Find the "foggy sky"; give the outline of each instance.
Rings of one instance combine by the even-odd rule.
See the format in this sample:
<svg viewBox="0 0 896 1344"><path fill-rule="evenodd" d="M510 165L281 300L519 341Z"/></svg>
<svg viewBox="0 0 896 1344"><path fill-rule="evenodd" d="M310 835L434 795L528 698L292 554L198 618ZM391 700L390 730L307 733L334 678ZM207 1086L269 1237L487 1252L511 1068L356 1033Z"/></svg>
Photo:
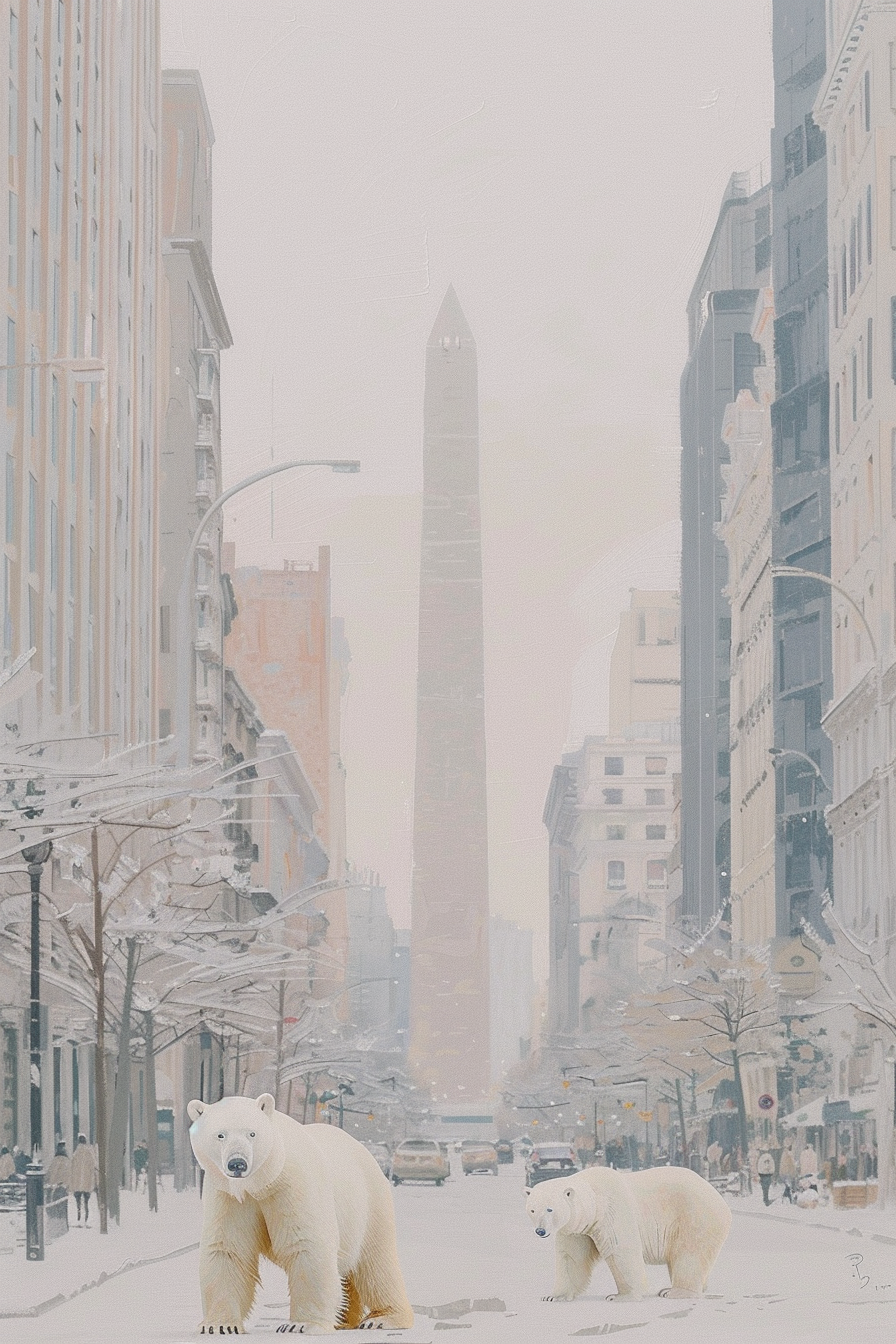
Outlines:
<svg viewBox="0 0 896 1344"><path fill-rule="evenodd" d="M164 64L200 69L214 125L214 268L235 343L222 357L223 454L227 486L276 457L360 457L363 474L294 473L236 499L224 516L240 565L305 560L325 541L333 547L333 614L344 616L352 663L342 731L348 790L348 852L354 863L380 871L396 923L407 924L410 892L424 345L449 282L455 287L477 343L479 364L491 890L492 912L537 929L543 964L547 903L547 841L540 818L553 767L562 752L605 724L600 668L609 651L606 608L609 592L626 593L618 557L632 556L631 586L643 586L643 538L657 529L668 554L669 525L677 516L678 381L686 353L685 304L731 172L767 161L772 102L769 0L652 0L533 3L529 0L320 0L162 0Z"/></svg>

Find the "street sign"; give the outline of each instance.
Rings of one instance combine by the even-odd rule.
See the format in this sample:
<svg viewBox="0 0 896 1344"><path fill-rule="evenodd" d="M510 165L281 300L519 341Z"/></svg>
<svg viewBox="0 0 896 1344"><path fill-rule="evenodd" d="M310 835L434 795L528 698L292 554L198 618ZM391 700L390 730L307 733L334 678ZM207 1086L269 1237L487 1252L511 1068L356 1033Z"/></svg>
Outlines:
<svg viewBox="0 0 896 1344"><path fill-rule="evenodd" d="M758 1102L758 1106L761 1111L770 1111L775 1108L776 1103L774 1097L770 1094L766 1094L759 1095Z"/></svg>
<svg viewBox="0 0 896 1344"><path fill-rule="evenodd" d="M653 1117L653 1112L650 1110L643 1110L638 1113L640 1119L646 1123L650 1122Z"/></svg>

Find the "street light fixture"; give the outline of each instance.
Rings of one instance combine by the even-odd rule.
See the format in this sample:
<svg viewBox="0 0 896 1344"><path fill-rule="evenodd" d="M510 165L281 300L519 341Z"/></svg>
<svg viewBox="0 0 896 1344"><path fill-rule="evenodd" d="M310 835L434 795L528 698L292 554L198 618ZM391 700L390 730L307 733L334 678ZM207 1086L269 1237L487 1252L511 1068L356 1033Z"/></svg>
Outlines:
<svg viewBox="0 0 896 1344"><path fill-rule="evenodd" d="M808 763L812 768L826 790L830 793L831 789L820 768L811 756L801 751L790 748L770 747L767 752L773 759L774 764L777 765L783 756L794 756Z"/></svg>
<svg viewBox="0 0 896 1344"><path fill-rule="evenodd" d="M230 498L252 485L282 472L303 467L325 466L338 473L356 473L360 471L360 462L356 460L315 459L311 460L293 460L269 466L245 478L218 496L204 513L192 537L185 559L178 600L177 619L177 665L176 708L177 764L180 769L188 768L190 755L190 685L192 668L191 607L190 595L193 584L194 557L210 520Z"/></svg>

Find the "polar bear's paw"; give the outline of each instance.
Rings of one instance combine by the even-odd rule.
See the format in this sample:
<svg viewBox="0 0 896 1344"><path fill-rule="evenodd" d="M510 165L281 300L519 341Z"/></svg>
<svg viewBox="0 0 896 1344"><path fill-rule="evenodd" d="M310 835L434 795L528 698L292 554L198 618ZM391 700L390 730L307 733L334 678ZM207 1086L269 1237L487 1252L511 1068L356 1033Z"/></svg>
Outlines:
<svg viewBox="0 0 896 1344"><path fill-rule="evenodd" d="M668 1287L660 1290L658 1295L663 1298L696 1300L703 1295L694 1289Z"/></svg>
<svg viewBox="0 0 896 1344"><path fill-rule="evenodd" d="M241 1325L234 1323L212 1323L204 1322L201 1327L200 1334L219 1335L239 1335L244 1333Z"/></svg>
<svg viewBox="0 0 896 1344"><path fill-rule="evenodd" d="M277 1326L276 1333L303 1333L309 1335L317 1335L335 1333L336 1327L328 1322L288 1322Z"/></svg>
<svg viewBox="0 0 896 1344"><path fill-rule="evenodd" d="M574 1300L574 1296L570 1294L553 1294L551 1295L547 1295L541 1298L542 1301L549 1302L571 1301Z"/></svg>

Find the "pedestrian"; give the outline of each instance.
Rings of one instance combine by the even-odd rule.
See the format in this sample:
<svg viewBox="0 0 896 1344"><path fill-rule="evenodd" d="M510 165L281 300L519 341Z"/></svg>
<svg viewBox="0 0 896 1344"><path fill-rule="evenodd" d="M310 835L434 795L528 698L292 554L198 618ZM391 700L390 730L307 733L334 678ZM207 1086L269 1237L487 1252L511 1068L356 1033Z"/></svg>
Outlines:
<svg viewBox="0 0 896 1344"><path fill-rule="evenodd" d="M147 1178L148 1150L146 1142L141 1140L135 1146L133 1152L133 1162L135 1174L135 1189L145 1189ZM583 1160L580 1165L585 1165Z"/></svg>
<svg viewBox="0 0 896 1344"><path fill-rule="evenodd" d="M0 1181L5 1181L12 1177L15 1172L15 1166L13 1157L6 1145L0 1148Z"/></svg>
<svg viewBox="0 0 896 1344"><path fill-rule="evenodd" d="M818 1172L818 1160L815 1150L807 1140L805 1145L799 1156L799 1172L800 1176L816 1177Z"/></svg>
<svg viewBox="0 0 896 1344"><path fill-rule="evenodd" d="M79 1134L77 1145L71 1159L71 1182L77 1208L77 1223L81 1224L82 1200L84 1215L84 1227L88 1227L90 1193L96 1189L97 1175L97 1158L95 1148L88 1144L85 1134Z"/></svg>
<svg viewBox="0 0 896 1344"><path fill-rule="evenodd" d="M784 1184L782 1196L788 1203L793 1203L793 1191L797 1169L791 1143L786 1143L782 1151L779 1166L779 1174Z"/></svg>
<svg viewBox="0 0 896 1344"><path fill-rule="evenodd" d="M32 1160L30 1155L26 1153L17 1145L15 1145L12 1154L14 1163L15 1173L20 1176L24 1176Z"/></svg>
<svg viewBox="0 0 896 1344"><path fill-rule="evenodd" d="M760 1152L756 1164L757 1173L762 1192L763 1202L766 1207L770 1205L769 1192L775 1169L774 1158L767 1147L763 1147Z"/></svg>
<svg viewBox="0 0 896 1344"><path fill-rule="evenodd" d="M55 1154L48 1165L45 1175L45 1188L62 1187L68 1195L71 1188L71 1159L67 1153L65 1141L58 1141L56 1147Z"/></svg>
<svg viewBox="0 0 896 1344"><path fill-rule="evenodd" d="M717 1179L720 1173L720 1163L723 1153L722 1147L716 1138L709 1146L707 1150L706 1157L708 1165L708 1175L710 1180Z"/></svg>

